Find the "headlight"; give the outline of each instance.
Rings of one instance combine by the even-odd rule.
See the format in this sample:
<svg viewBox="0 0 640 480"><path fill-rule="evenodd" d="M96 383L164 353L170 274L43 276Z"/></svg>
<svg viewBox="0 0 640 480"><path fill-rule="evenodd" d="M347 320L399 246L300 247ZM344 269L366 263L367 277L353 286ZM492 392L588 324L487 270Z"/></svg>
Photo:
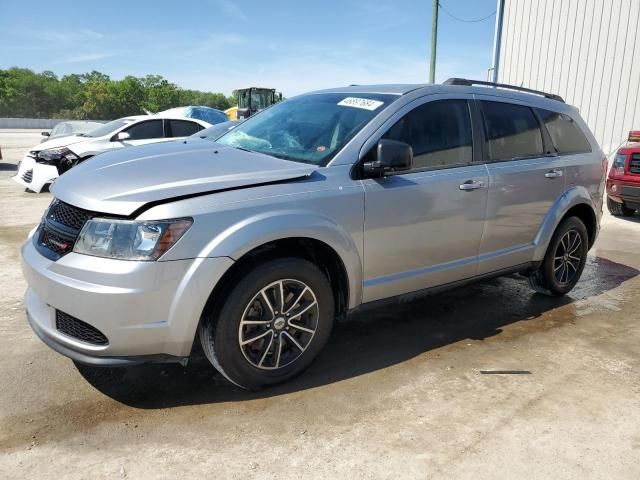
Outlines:
<svg viewBox="0 0 640 480"><path fill-rule="evenodd" d="M36 157L36 162L46 164L54 164L62 159L66 159L70 161L74 161L80 158L70 150L65 147L64 148L56 149L43 150L38 153Z"/></svg>
<svg viewBox="0 0 640 480"><path fill-rule="evenodd" d="M189 228L192 224L192 219L187 218L170 220L145 222L99 218L94 218L85 224L75 244L73 251L81 254L125 260L135 260L152 261L157 259L173 246Z"/></svg>
<svg viewBox="0 0 640 480"><path fill-rule="evenodd" d="M618 175L624 175L624 169L626 161L626 155L624 154L617 154L614 160L612 167L613 171Z"/></svg>

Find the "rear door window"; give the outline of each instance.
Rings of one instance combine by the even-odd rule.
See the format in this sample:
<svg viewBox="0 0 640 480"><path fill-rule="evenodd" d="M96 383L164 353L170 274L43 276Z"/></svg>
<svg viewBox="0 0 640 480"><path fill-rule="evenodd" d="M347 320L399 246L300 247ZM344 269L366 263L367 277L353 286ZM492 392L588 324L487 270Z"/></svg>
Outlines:
<svg viewBox="0 0 640 480"><path fill-rule="evenodd" d="M125 130L130 135L129 140L139 140L146 139L163 138L164 134L162 120L150 120L137 123Z"/></svg>
<svg viewBox="0 0 640 480"><path fill-rule="evenodd" d="M507 103L487 101L480 101L482 108L488 140L489 157L491 161L501 161L541 156L543 155L543 142L539 122L530 107Z"/></svg>
<svg viewBox="0 0 640 480"><path fill-rule="evenodd" d="M537 109L538 113L546 127L557 153L562 154L587 153L592 151L591 146L584 134L572 118L565 114L541 109Z"/></svg>
<svg viewBox="0 0 640 480"><path fill-rule="evenodd" d="M471 163L473 147L471 123L469 107L466 100L440 100L426 103L415 108L399 120L382 138L390 139L405 142L412 146L414 155L413 168L417 170L427 168L440 168Z"/></svg>
<svg viewBox="0 0 640 480"><path fill-rule="evenodd" d="M183 120L167 120L168 124L168 137L184 137L189 136L196 133L204 128L198 124L194 122Z"/></svg>

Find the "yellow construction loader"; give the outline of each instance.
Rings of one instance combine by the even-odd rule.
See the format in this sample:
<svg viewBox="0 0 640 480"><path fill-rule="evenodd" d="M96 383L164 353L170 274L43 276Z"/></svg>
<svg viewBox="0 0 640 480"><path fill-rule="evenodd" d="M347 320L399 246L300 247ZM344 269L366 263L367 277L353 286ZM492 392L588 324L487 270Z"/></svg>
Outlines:
<svg viewBox="0 0 640 480"><path fill-rule="evenodd" d="M271 88L251 87L246 88L237 89L238 105L225 110L225 112L231 120L242 120L247 118L259 111L272 105L282 100L282 94Z"/></svg>

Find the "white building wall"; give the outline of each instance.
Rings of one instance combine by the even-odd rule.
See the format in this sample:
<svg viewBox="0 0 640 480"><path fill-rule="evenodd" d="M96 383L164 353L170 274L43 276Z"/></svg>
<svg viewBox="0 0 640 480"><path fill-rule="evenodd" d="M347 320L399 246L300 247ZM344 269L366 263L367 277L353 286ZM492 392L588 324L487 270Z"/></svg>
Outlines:
<svg viewBox="0 0 640 480"><path fill-rule="evenodd" d="M640 0L505 0L504 15L498 81L559 94L569 103L577 107L595 135L604 151L611 154L626 138L630 129L640 129Z"/></svg>

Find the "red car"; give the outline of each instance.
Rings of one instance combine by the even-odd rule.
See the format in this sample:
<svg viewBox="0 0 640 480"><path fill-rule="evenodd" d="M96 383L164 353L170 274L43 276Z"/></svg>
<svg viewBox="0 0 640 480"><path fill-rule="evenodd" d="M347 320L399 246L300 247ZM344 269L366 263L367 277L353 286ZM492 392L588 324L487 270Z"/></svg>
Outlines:
<svg viewBox="0 0 640 480"><path fill-rule="evenodd" d="M629 134L629 142L633 142L623 147L618 150L614 161L607 178L607 205L611 214L617 216L629 216L633 215L635 211L640 209L640 131L631 131Z"/></svg>

